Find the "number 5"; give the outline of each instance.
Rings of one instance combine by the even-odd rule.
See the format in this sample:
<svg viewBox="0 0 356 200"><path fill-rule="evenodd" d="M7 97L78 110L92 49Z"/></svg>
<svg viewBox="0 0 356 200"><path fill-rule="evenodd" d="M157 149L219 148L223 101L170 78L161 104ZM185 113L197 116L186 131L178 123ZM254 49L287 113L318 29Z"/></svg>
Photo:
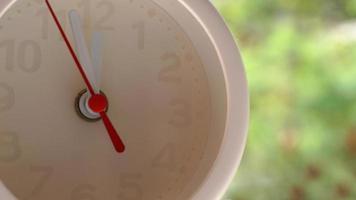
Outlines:
<svg viewBox="0 0 356 200"><path fill-rule="evenodd" d="M143 177L139 174L132 173L128 173L126 174L122 174L120 178L120 183L121 191L117 199L120 200L142 200L143 198L143 191L139 183L139 182L142 178Z"/></svg>

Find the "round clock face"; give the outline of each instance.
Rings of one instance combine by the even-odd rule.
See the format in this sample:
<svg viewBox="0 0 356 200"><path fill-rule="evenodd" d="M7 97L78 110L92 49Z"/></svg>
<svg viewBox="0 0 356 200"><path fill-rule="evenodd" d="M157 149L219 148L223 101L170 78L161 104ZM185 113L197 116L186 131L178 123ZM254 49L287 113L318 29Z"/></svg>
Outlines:
<svg viewBox="0 0 356 200"><path fill-rule="evenodd" d="M109 108L107 112L126 146L126 151L120 155L115 151L101 121L89 122L79 116L74 106L77 95L84 89L85 85L44 1L36 0L16 0L4 13L0 19L0 179L12 193L20 199L31 200L94 200L98 199L113 200L142 200L179 199L189 198L208 172L218 152L218 146L224 134L224 120L215 120L214 108L212 86L202 57L185 31L169 14L166 10L150 0L88 0L52 1L53 7L71 42L75 47L68 19L68 12L75 9L82 18L88 47L95 30L103 34L103 46L102 89L109 101ZM213 149L209 143L217 144Z"/></svg>

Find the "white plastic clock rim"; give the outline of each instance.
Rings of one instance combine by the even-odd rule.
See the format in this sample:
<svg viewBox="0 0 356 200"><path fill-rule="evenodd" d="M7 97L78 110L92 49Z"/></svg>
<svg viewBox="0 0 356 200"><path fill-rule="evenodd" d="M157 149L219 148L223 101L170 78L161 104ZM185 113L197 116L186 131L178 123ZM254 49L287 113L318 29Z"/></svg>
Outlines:
<svg viewBox="0 0 356 200"><path fill-rule="evenodd" d="M220 60L224 68L224 72L227 90L228 108L225 134L219 154L208 176L198 191L193 195L193 200L220 199L224 194L233 178L241 160L244 150L246 144L249 119L249 98L247 82L245 71L241 56L231 33L223 19L212 4L207 0L177 0L183 4L200 23L208 34L218 54Z"/></svg>
<svg viewBox="0 0 356 200"><path fill-rule="evenodd" d="M0 3L0 17L2 17L2 16L6 11L9 7L11 7L12 4L15 3L16 0L1 0Z"/></svg>

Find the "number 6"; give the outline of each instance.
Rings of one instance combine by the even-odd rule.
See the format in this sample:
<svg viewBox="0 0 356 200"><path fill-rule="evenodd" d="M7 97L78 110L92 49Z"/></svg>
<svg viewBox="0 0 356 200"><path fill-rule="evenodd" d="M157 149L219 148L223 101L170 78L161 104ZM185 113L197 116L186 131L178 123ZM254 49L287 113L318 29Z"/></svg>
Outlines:
<svg viewBox="0 0 356 200"><path fill-rule="evenodd" d="M15 161L20 157L21 153L21 151L19 143L19 139L16 133L10 132L1 132L0 135L0 162L10 162Z"/></svg>

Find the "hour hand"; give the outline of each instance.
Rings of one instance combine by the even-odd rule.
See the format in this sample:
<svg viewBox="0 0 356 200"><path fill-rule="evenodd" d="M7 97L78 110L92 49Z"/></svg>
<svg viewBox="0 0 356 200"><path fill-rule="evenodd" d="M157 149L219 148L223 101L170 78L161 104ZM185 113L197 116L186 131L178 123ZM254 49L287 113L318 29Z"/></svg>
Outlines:
<svg viewBox="0 0 356 200"><path fill-rule="evenodd" d="M83 31L83 27L81 19L77 11L72 9L69 13L69 17L72 30L75 42L77 49L78 56L80 61L96 94L100 94L100 88L99 84L100 78L99 79L100 73L100 67L101 61L100 50L100 36L96 33L93 40L93 51L93 56L95 56L95 66L92 60L86 43L85 38Z"/></svg>

